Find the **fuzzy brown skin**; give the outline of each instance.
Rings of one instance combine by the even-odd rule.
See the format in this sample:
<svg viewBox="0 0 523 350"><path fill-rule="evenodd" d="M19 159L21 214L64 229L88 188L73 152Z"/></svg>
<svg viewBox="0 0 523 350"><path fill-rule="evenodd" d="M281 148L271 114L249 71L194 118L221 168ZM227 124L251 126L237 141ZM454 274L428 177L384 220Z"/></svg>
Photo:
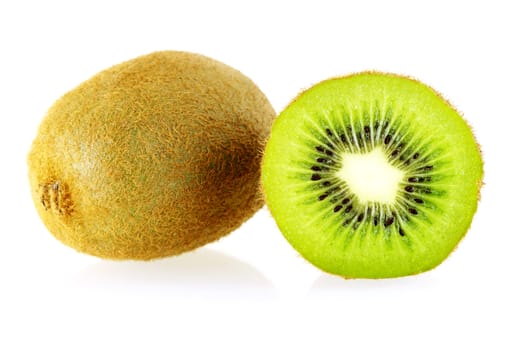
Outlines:
<svg viewBox="0 0 523 350"><path fill-rule="evenodd" d="M45 225L56 238L79 251L104 258L145 260L179 254L215 240L237 228L264 204L259 191L260 162L264 142L268 136L275 112L267 99L251 80L232 68L204 56L183 52L163 51L136 58L103 71L65 95L53 105L42 122L28 157L29 175L34 203Z"/></svg>

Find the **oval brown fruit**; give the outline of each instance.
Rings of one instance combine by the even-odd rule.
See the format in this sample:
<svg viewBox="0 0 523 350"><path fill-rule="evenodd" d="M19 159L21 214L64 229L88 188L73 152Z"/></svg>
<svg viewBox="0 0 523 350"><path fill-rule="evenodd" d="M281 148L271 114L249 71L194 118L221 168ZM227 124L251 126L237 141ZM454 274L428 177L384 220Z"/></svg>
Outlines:
<svg viewBox="0 0 523 350"><path fill-rule="evenodd" d="M104 258L145 260L180 254L216 240L238 227L264 204L259 190L260 162L264 143L268 136L275 113L267 98L249 78L229 66L204 56L187 52L163 51L139 57L104 70L66 94L51 107L41 124L28 156L29 177L34 203L44 224L57 239L79 251Z"/></svg>

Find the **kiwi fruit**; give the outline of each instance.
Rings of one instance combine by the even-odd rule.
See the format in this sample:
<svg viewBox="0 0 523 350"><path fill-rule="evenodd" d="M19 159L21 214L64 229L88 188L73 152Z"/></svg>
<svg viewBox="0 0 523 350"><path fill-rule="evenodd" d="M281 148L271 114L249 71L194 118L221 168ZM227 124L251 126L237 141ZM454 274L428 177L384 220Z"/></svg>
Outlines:
<svg viewBox="0 0 523 350"><path fill-rule="evenodd" d="M324 271L348 278L384 278L412 275L435 268L451 253L468 230L477 207L483 174L483 163L478 145L469 126L455 109L433 89L418 81L399 75L376 72L363 72L322 82L303 92L283 110L274 123L265 150L262 167L262 183L268 207L286 239L303 257Z"/></svg>
<svg viewBox="0 0 523 350"><path fill-rule="evenodd" d="M275 113L267 98L251 80L238 71L218 61L198 54L174 51L161 51L135 58L102 71L61 97L48 111L39 128L28 156L29 179L35 206L46 227L61 242L81 252L108 259L127 259L146 260L180 254L216 240L235 229L262 207L264 202L260 190L260 165L263 150Z"/></svg>

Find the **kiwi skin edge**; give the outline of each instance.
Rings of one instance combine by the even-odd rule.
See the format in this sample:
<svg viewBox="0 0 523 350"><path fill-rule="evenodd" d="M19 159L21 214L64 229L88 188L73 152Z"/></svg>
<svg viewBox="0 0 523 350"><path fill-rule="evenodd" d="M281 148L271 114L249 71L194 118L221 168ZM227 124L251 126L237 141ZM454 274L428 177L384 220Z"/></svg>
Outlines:
<svg viewBox="0 0 523 350"><path fill-rule="evenodd" d="M265 204L259 191L260 163L264 141L268 136L275 113L267 98L250 79L235 69L215 60L198 54L175 51L160 51L132 59L102 71L63 96L50 108L40 126L27 158L32 197L37 211L48 230L61 242L81 252L108 259L125 259L148 260L183 253L213 241L237 228Z"/></svg>
<svg viewBox="0 0 523 350"><path fill-rule="evenodd" d="M438 266L457 246L469 228L480 197L480 190L483 184L483 162L480 148L470 127L448 101L433 89L412 78L400 75L373 71L368 71L360 73L328 79L300 93L280 114L275 122L267 144L262 162L262 184L267 204L285 238L309 262L326 272L346 278L375 278L398 277L420 273ZM329 98L314 90L318 86L323 86L322 94L331 89L344 98L342 81L354 77L362 79L368 75L407 81L411 92L415 94L415 85L424 85L420 97L434 101L439 98L438 111L452 110L454 123L457 129L465 131L468 145L468 150L461 155L464 161L471 156L470 170L463 170L471 175L467 185L468 196L465 201L469 207L464 216L464 220L458 219L461 232L452 237L437 255L428 255L424 262L422 255L415 258L417 262L395 269L391 267L374 268L372 260L368 262L365 268L343 266L343 261L349 253L333 253L331 258L327 257L328 252L321 253L329 245L335 245L334 241L322 238L303 227L292 229L308 219L299 212L304 208L297 208L297 202L291 202L279 199L277 192L285 193L285 198L292 196L290 185L285 182L286 170L285 164L292 163L292 158L277 149L289 148L291 143L299 143L295 132L288 128L304 133L307 128L300 129L300 124L304 124L308 116L320 111L328 111ZM277 141L273 139L284 134L289 143L282 140ZM450 126L449 134L457 132ZM405 259L411 259L407 253ZM277 172L279 179L275 180ZM297 106L296 101L302 104ZM309 100L304 102L304 97Z"/></svg>

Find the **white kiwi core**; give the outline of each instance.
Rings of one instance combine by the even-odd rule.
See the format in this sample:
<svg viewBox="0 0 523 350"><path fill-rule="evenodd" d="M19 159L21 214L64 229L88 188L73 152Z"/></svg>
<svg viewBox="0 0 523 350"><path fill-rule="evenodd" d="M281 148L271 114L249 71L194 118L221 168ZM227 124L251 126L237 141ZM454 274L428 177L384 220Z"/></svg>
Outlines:
<svg viewBox="0 0 523 350"><path fill-rule="evenodd" d="M361 202L379 202L385 204L393 204L397 195L399 186L404 176L404 172L390 163L381 147L376 147L372 151L362 154L349 152L342 154L342 166L336 175L347 184L349 188L358 198Z"/></svg>

